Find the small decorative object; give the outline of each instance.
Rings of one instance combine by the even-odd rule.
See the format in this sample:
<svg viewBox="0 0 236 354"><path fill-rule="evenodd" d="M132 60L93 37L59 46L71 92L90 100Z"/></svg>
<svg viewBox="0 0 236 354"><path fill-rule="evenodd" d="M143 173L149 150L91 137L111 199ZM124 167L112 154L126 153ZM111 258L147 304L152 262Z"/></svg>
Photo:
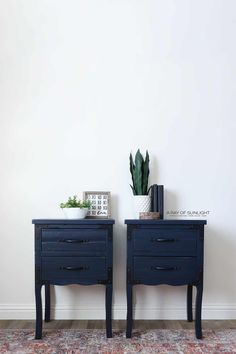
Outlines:
<svg viewBox="0 0 236 354"><path fill-rule="evenodd" d="M160 213L160 219L163 219L164 211L164 187L163 185L159 185L155 184L151 186L151 211Z"/></svg>
<svg viewBox="0 0 236 354"><path fill-rule="evenodd" d="M146 152L145 161L144 159L138 148L135 157L135 161L130 153L130 171L132 178L133 185L130 185L132 189L134 197L134 203L135 217L139 219L139 212L149 212L151 209L151 199L149 195L148 196L149 190L148 186L149 170L149 155L147 150Z"/></svg>
<svg viewBox="0 0 236 354"><path fill-rule="evenodd" d="M142 219L154 219L152 220L160 219L160 213L158 212L140 212L139 214L139 218Z"/></svg>
<svg viewBox="0 0 236 354"><path fill-rule="evenodd" d="M64 214L67 219L81 219L85 218L88 212L89 208L91 204L90 201L82 201L78 199L76 195L72 197L69 197L67 201L68 202L62 203L60 204L60 208L63 210Z"/></svg>
<svg viewBox="0 0 236 354"><path fill-rule="evenodd" d="M90 202L90 206L88 211L87 218L110 218L111 216L111 197L110 192L92 191L85 191L84 194L84 200L88 201Z"/></svg>

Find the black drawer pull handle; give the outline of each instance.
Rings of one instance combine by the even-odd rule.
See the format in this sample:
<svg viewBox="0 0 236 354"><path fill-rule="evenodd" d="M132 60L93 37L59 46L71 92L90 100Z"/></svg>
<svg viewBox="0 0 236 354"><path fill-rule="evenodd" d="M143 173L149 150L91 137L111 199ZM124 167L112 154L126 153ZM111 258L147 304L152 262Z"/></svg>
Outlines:
<svg viewBox="0 0 236 354"><path fill-rule="evenodd" d="M159 243L166 242L175 242L175 239L167 238L153 238L152 237L151 242L161 242Z"/></svg>
<svg viewBox="0 0 236 354"><path fill-rule="evenodd" d="M78 267L74 267L68 266L66 267L60 267L60 270L76 271L84 271L89 270L89 267L82 267L84 266Z"/></svg>
<svg viewBox="0 0 236 354"><path fill-rule="evenodd" d="M70 239L61 239L63 240L59 240L59 242L72 243L85 243L90 241L88 240L84 240Z"/></svg>
<svg viewBox="0 0 236 354"><path fill-rule="evenodd" d="M157 266L155 267L151 267L152 270L157 271L168 271L177 270L177 267L161 267Z"/></svg>

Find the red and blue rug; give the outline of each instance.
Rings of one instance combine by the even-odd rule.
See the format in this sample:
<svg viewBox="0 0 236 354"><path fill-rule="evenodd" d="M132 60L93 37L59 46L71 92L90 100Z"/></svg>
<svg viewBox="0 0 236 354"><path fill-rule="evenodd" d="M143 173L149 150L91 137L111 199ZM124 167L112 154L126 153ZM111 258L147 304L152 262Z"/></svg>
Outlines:
<svg viewBox="0 0 236 354"><path fill-rule="evenodd" d="M130 353L157 354L174 354L178 353L185 354L199 353L204 354L223 354L236 353L236 329L218 330L207 330L203 331L204 339L200 340L195 339L195 335L193 330L150 330L140 331L134 330L132 339L126 339L124 331L113 331L113 338L107 339L104 330L66 330L44 330L42 340L34 340L34 331L30 330L0 330L0 353L35 354L111 354L126 354Z"/></svg>

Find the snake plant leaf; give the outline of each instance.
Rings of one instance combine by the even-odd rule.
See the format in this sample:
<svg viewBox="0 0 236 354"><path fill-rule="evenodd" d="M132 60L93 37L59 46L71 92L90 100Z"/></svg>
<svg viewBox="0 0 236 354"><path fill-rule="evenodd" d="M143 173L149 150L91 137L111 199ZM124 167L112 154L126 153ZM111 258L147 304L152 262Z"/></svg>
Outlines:
<svg viewBox="0 0 236 354"><path fill-rule="evenodd" d="M143 167L143 174L142 193L143 195L147 195L148 193L148 180L150 171L149 170L149 160L150 162L148 151L146 151L145 162L144 160Z"/></svg>
<svg viewBox="0 0 236 354"><path fill-rule="evenodd" d="M135 157L134 161L131 153L129 157L130 159L130 171L132 179L133 185L134 186L130 185L132 189L134 195L147 195L148 193L148 189L149 167L149 155L147 150L146 153L145 160L144 160L142 155L139 149L138 149L135 156Z"/></svg>
<svg viewBox="0 0 236 354"><path fill-rule="evenodd" d="M134 174L135 166L133 160L132 154L130 152L130 171L132 179L132 182L135 190Z"/></svg>
<svg viewBox="0 0 236 354"><path fill-rule="evenodd" d="M142 168L143 164L143 160L142 153L141 155L139 148L135 156L135 170L134 172L135 188L138 195L142 195L142 185L143 173Z"/></svg>
<svg viewBox="0 0 236 354"><path fill-rule="evenodd" d="M141 154L139 149L138 149L135 156L135 164L136 166L139 161L141 164L143 164L143 158L142 154Z"/></svg>
<svg viewBox="0 0 236 354"><path fill-rule="evenodd" d="M130 186L133 192L133 195L137 195L137 194L134 187L130 184Z"/></svg>

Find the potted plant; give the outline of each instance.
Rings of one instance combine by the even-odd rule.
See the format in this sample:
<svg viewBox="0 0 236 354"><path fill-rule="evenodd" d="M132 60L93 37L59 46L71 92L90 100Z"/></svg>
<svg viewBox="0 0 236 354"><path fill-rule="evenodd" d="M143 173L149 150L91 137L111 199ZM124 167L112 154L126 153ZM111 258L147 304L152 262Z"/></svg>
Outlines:
<svg viewBox="0 0 236 354"><path fill-rule="evenodd" d="M146 153L145 160L139 150L138 148L135 157L134 161L131 152L130 155L130 171L132 179L133 185L130 185L133 192L134 198L134 202L135 216L139 219L139 212L149 212L151 208L151 199L149 195L148 196L149 190L148 186L149 170L149 155L147 150Z"/></svg>
<svg viewBox="0 0 236 354"><path fill-rule="evenodd" d="M91 205L91 202L86 200L87 201L82 201L75 196L71 197L68 198L67 202L63 203L60 204L60 208L63 210L64 214L67 219L82 219L86 217L88 210Z"/></svg>

